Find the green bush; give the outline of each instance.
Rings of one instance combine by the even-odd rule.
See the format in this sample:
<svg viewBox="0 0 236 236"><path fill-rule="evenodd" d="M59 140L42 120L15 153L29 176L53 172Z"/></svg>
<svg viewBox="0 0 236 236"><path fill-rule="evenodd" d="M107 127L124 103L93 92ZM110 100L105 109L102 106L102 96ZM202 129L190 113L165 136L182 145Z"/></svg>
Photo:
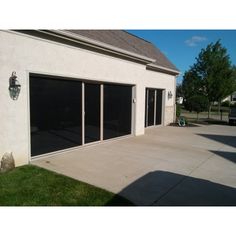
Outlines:
<svg viewBox="0 0 236 236"><path fill-rule="evenodd" d="M225 101L221 103L221 106L225 107L229 107L230 105L230 101Z"/></svg>
<svg viewBox="0 0 236 236"><path fill-rule="evenodd" d="M180 104L176 104L176 117L179 117L181 114L181 108Z"/></svg>
<svg viewBox="0 0 236 236"><path fill-rule="evenodd" d="M185 109L191 112L193 111L198 112L196 113L202 112L207 110L208 106L209 105L208 100L205 96L199 95L195 95L187 99L184 105L185 105Z"/></svg>
<svg viewBox="0 0 236 236"><path fill-rule="evenodd" d="M236 108L236 103L231 103L230 106L230 108Z"/></svg>

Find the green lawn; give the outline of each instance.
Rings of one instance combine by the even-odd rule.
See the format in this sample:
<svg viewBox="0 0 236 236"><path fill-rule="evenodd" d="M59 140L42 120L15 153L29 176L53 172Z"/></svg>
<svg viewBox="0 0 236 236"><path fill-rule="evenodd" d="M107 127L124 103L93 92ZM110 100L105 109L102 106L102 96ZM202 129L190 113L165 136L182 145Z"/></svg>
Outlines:
<svg viewBox="0 0 236 236"><path fill-rule="evenodd" d="M26 166L18 167L11 171L0 175L0 205L3 206L107 206L129 206L134 204L119 196L112 193L96 187L50 171L31 165Z"/></svg>

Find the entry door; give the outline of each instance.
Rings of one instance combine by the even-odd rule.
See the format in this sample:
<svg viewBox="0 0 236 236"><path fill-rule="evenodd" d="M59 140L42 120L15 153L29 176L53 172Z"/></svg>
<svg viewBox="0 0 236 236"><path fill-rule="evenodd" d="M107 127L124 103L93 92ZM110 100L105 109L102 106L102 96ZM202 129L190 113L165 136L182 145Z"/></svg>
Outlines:
<svg viewBox="0 0 236 236"><path fill-rule="evenodd" d="M150 88L146 89L146 96L145 123L145 127L150 126L158 125L162 123L162 98L163 90L159 89L148 89Z"/></svg>
<svg viewBox="0 0 236 236"><path fill-rule="evenodd" d="M85 105L84 110L85 122L85 126L84 130L85 132L84 139L85 143L88 143L101 140L100 139L100 135L101 131L100 120L101 115L100 106L101 102L100 95L100 86L99 84L85 83L84 86L84 98L85 102L84 103Z"/></svg>

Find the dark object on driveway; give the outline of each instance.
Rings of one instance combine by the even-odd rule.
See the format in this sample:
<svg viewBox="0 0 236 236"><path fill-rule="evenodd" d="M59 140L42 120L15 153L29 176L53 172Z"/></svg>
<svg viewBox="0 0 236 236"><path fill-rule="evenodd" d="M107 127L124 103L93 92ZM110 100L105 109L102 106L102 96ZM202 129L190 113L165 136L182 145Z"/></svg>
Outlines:
<svg viewBox="0 0 236 236"><path fill-rule="evenodd" d="M229 125L231 125L236 124L236 108L231 108L229 114Z"/></svg>

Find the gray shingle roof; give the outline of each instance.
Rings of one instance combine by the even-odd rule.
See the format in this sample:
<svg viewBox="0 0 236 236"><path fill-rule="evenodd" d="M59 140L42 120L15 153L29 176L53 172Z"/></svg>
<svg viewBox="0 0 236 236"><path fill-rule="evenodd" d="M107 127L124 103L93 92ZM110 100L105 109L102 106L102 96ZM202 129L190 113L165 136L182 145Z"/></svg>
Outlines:
<svg viewBox="0 0 236 236"><path fill-rule="evenodd" d="M153 64L164 67L174 70L178 70L168 59L161 51L150 42L135 36L125 31L119 30L65 30L75 34L76 34L104 43L117 47L121 49L125 50L144 56L155 59L156 60Z"/></svg>

